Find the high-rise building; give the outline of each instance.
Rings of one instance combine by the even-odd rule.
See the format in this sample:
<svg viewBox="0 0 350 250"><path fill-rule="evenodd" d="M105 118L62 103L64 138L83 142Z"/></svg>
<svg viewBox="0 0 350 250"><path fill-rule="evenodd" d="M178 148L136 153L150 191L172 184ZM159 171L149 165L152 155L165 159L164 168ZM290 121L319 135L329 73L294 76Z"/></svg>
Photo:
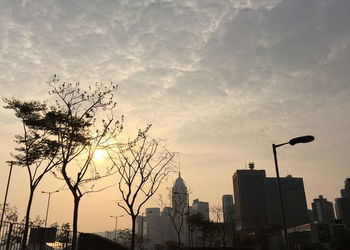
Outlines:
<svg viewBox="0 0 350 250"><path fill-rule="evenodd" d="M160 208L146 208L145 217L144 232L146 239L151 240L153 244L159 244L161 241L161 239L158 232L160 227L161 227L160 222Z"/></svg>
<svg viewBox="0 0 350 250"><path fill-rule="evenodd" d="M305 224L310 222L307 209L307 205L304 187L303 180L302 178L296 178L289 175L286 177L280 177L281 190L283 201L284 208L285 212L285 216L286 224L287 228L293 227ZM278 187L277 178L268 177L265 181L266 181L266 185L268 206L268 218L270 226L280 227L283 225L282 221L282 217L279 194L278 193Z"/></svg>
<svg viewBox="0 0 350 250"><path fill-rule="evenodd" d="M143 224L142 220L144 220L143 216L137 216L136 218L135 229L135 233L140 236L141 236L142 232L143 234L143 228L142 230Z"/></svg>
<svg viewBox="0 0 350 250"><path fill-rule="evenodd" d="M189 239L188 240L189 230L187 222L187 217L189 213L188 210L190 209L189 204L189 196L187 188L184 181L181 176L181 174L179 171L179 175L177 179L176 179L172 189L172 208L170 208L174 217L174 213L177 214L173 219L174 219L173 223L170 219L169 221L171 224L172 222L172 235L176 235L175 232L179 229L179 225L182 225L181 228L180 232L181 238L182 243L188 243ZM174 224L176 224L177 229L174 228ZM177 215L182 214L179 216Z"/></svg>
<svg viewBox="0 0 350 250"><path fill-rule="evenodd" d="M207 202L199 201L199 199L194 199L192 205L192 213L195 214L199 214L199 213L203 215L203 217L205 220L209 220L209 203Z"/></svg>
<svg viewBox="0 0 350 250"><path fill-rule="evenodd" d="M312 209L314 217L314 220L320 222L329 222L335 219L334 211L332 202L327 201L322 195L319 195L319 198L315 198L313 201L312 205Z"/></svg>
<svg viewBox="0 0 350 250"><path fill-rule="evenodd" d="M344 189L341 190L341 198L336 198L335 201L335 207L337 219L343 220L343 222L349 225L350 225L350 178L347 178L345 181L345 185Z"/></svg>
<svg viewBox="0 0 350 250"><path fill-rule="evenodd" d="M341 197L343 198L350 199L350 178L347 178L345 181L344 189L341 189Z"/></svg>
<svg viewBox="0 0 350 250"><path fill-rule="evenodd" d="M223 217L224 223L229 224L233 224L234 222L234 210L233 195L224 195L223 194L222 199Z"/></svg>
<svg viewBox="0 0 350 250"><path fill-rule="evenodd" d="M237 170L233 177L234 194L235 202L235 211L236 229L239 230L245 229L249 230L270 227L282 227L282 216L277 182L277 178L266 178L265 170L255 170L252 162L249 165L250 170ZM281 193L282 193L287 227L292 227L308 223L309 221L304 187L302 178L293 178L291 175L284 178L280 178L281 186Z"/></svg>
<svg viewBox="0 0 350 250"><path fill-rule="evenodd" d="M234 194L235 204L236 230L264 228L268 225L267 206L266 190L265 185L265 180L266 178L264 170L254 170L254 164L250 162L250 170L237 170L233 177Z"/></svg>
<svg viewBox="0 0 350 250"><path fill-rule="evenodd" d="M174 185L172 189L172 205L173 209L174 207L183 206L184 208L188 206L188 193L187 188L184 181L181 176L181 174L179 171L179 175L178 177L175 181Z"/></svg>

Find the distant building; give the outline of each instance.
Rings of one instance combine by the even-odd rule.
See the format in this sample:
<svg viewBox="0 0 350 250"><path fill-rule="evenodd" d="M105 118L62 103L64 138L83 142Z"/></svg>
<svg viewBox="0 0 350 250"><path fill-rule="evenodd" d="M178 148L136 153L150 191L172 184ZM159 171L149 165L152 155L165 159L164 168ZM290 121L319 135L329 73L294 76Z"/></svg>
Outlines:
<svg viewBox="0 0 350 250"><path fill-rule="evenodd" d="M289 175L285 177L280 178L281 188L285 213L285 216L287 228L293 227L305 224L309 222L309 218L307 210L307 205L304 187L303 180L302 178L296 178ZM268 177L270 178L266 178L266 185L268 205L268 217L270 226L281 227L282 225L282 218L279 195L278 190L277 178L272 178Z"/></svg>
<svg viewBox="0 0 350 250"><path fill-rule="evenodd" d="M234 210L233 195L223 195L222 197L222 201L223 217L224 223L229 224L233 224L235 219L234 218Z"/></svg>
<svg viewBox="0 0 350 250"><path fill-rule="evenodd" d="M195 214L202 214L204 219L209 220L209 203L207 202L199 201L198 199L194 199L192 205L192 213Z"/></svg>
<svg viewBox="0 0 350 250"><path fill-rule="evenodd" d="M153 244L160 244L161 242L161 238L159 232L159 228L161 227L160 222L161 222L160 217L160 208L146 208L144 226L144 235L147 239L151 239Z"/></svg>
<svg viewBox="0 0 350 250"><path fill-rule="evenodd" d="M345 181L344 189L341 189L341 197L343 198L350 199L350 178L347 178Z"/></svg>
<svg viewBox="0 0 350 250"><path fill-rule="evenodd" d="M270 227L282 227L282 217L277 182L277 178L267 178L264 170L254 170L254 163L249 163L250 170L237 170L233 177L233 185L234 187L236 230L253 230ZM309 222L304 186L302 178L296 178L288 176L284 178L280 178L281 184L281 192L283 196L283 201L285 212L287 227L292 227L304 224Z"/></svg>
<svg viewBox="0 0 350 250"><path fill-rule="evenodd" d="M236 226L236 230L247 230L266 227L268 224L267 201L265 179L266 179L265 170L254 170L254 164L250 162L250 170L237 170L233 177L234 194L235 204Z"/></svg>
<svg viewBox="0 0 350 250"><path fill-rule="evenodd" d="M172 207L176 207L180 206L187 207L188 205L188 193L187 188L181 176L181 174L179 171L179 175L178 177L175 181L174 185L172 189Z"/></svg>
<svg viewBox="0 0 350 250"><path fill-rule="evenodd" d="M339 219L343 221L346 224L350 225L350 178L347 178L345 181L345 185L344 189L341 190L341 198L336 198L335 201L335 207L337 219Z"/></svg>
<svg viewBox="0 0 350 250"><path fill-rule="evenodd" d="M307 213L308 211L308 217L311 224L314 224L315 221L313 211L310 209L308 209Z"/></svg>
<svg viewBox="0 0 350 250"><path fill-rule="evenodd" d="M322 195L319 195L319 198L316 198L313 200L312 207L314 218L315 221L322 222L329 222L335 219L334 211L332 202L327 201L327 199L324 199Z"/></svg>
<svg viewBox="0 0 350 250"><path fill-rule="evenodd" d="M145 219L141 216L137 216L136 218L135 229L135 233L140 236L141 236L141 235L143 232L142 227L143 225L142 220Z"/></svg>

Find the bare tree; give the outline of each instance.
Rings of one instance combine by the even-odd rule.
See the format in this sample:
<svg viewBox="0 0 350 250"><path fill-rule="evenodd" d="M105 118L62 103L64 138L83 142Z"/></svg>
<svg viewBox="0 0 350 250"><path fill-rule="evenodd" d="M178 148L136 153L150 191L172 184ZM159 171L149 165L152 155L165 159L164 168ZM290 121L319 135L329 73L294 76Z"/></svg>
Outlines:
<svg viewBox="0 0 350 250"><path fill-rule="evenodd" d="M21 101L17 99L8 99L4 98L3 100L6 104L4 108L13 110L17 118L21 120L23 130L22 134L17 134L15 137L15 141L19 146L15 148L16 152L10 155L15 159L11 163L15 165L23 167L27 170L29 182L29 197L27 205L25 220L25 226L22 241L22 249L26 249L26 243L29 227L31 206L35 191L40 182L47 173L60 163L60 162L57 158L59 154L57 142L52 139L52 134L47 129L48 125L47 112L49 112L46 103L35 101Z"/></svg>
<svg viewBox="0 0 350 250"><path fill-rule="evenodd" d="M215 206L211 206L210 211L215 222L217 227L217 230L216 230L218 234L221 239L222 246L225 247L228 239L230 235L228 234L234 230L229 227L233 225L224 222L224 214L222 206L218 205L213 205Z"/></svg>
<svg viewBox="0 0 350 250"><path fill-rule="evenodd" d="M131 238L131 249L135 249L135 226L136 218L140 213L141 207L156 193L160 186L166 179L170 173L174 171L173 161L175 154L169 151L164 147L161 146L161 141L157 139L152 138L147 134L150 127L149 125L145 131L139 131L138 137L134 141L124 144L117 144L115 148L110 148L109 155L117 169L119 176L118 187L124 202L117 204L122 208L130 215L132 223Z"/></svg>
<svg viewBox="0 0 350 250"><path fill-rule="evenodd" d="M57 177L62 176L72 195L74 200L73 224L72 250L76 248L78 216L79 203L82 197L87 193L100 191L106 187L95 189L96 181L113 173L112 168L103 166L99 168L94 163L94 155L97 149L105 149L111 138L115 138L122 128L122 120L118 120L114 122L112 111L116 106L114 98L114 93L118 86L112 83L107 86L97 83L93 86L89 86L87 90L82 90L79 83L61 83L56 76L49 83L51 90L49 94L53 95L56 99L55 109L48 113L51 123L51 131L56 137L60 153L60 157L59 173L54 172ZM108 118L101 119L101 112ZM97 118L101 120L98 124Z"/></svg>
<svg viewBox="0 0 350 250"><path fill-rule="evenodd" d="M171 189L169 188L168 196L166 201L163 200L162 196L160 196L160 202L164 212L168 216L172 226L176 233L177 237L177 244L180 245L181 243L181 233L183 230L187 216L188 216L187 195L188 195L186 190L186 195L185 193L177 194L173 197L173 194Z"/></svg>

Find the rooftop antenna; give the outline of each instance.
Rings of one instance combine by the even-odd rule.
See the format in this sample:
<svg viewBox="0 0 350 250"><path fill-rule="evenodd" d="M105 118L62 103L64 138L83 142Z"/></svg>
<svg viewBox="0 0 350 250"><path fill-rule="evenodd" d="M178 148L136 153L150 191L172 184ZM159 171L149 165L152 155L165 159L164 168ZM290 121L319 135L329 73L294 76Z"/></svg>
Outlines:
<svg viewBox="0 0 350 250"><path fill-rule="evenodd" d="M255 166L254 167L254 162L249 162L248 166L249 164L249 169L252 170L253 170Z"/></svg>
<svg viewBox="0 0 350 250"><path fill-rule="evenodd" d="M179 162L179 168L178 166L179 170L179 177L181 177L181 167Z"/></svg>

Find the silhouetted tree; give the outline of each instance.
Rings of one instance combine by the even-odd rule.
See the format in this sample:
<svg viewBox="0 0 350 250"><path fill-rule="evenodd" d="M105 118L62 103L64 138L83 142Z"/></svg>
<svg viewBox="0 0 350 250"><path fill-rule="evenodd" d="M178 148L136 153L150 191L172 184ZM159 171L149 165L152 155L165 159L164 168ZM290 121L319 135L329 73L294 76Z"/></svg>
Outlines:
<svg viewBox="0 0 350 250"><path fill-rule="evenodd" d="M72 250L76 249L78 214L79 204L82 197L87 193L100 191L105 188L98 189L94 189L97 180L112 174L112 168L107 167L99 168L94 163L93 157L96 150L105 148L108 144L111 138L115 138L122 128L122 123L118 121L113 122L113 114L110 112L116 107L116 103L114 99L114 93L117 89L117 85L112 83L107 86L97 83L93 86L89 86L87 90L81 89L79 83L74 84L62 82L62 84L56 76L48 83L51 88L49 94L54 96L56 99L55 109L48 113L51 123L51 131L56 137L60 154L60 164L58 170L72 194L74 200L73 223ZM107 118L101 119L101 112L109 112ZM55 176L59 177L59 174L55 172ZM96 119L100 119L99 124Z"/></svg>
<svg viewBox="0 0 350 250"><path fill-rule="evenodd" d="M129 248L130 248L131 244L132 232L130 229L123 229L117 231L117 242L118 242ZM140 235L135 235L135 248L138 249L144 249L145 246L147 242L147 239Z"/></svg>
<svg viewBox="0 0 350 250"><path fill-rule="evenodd" d="M210 209L211 214L212 214L215 221L217 225L218 232L221 239L222 246L225 247L226 247L226 242L230 231L233 231L229 228L230 224L226 223L224 223L224 218L223 210L222 206L212 206Z"/></svg>
<svg viewBox="0 0 350 250"><path fill-rule="evenodd" d="M134 141L124 144L117 144L115 148L110 148L109 155L117 169L119 176L118 187L124 202L123 204L118 203L118 205L126 211L126 213L130 215L132 223L131 238L131 249L135 249L135 226L136 218L140 213L141 208L157 191L162 183L175 168L172 164L175 153L169 152L166 148L161 146L161 141L150 137L147 134L150 127L149 125L145 131L139 131L138 137Z"/></svg>
<svg viewBox="0 0 350 250"><path fill-rule="evenodd" d="M13 223L18 221L18 211L16 206L14 205L13 207L10 203L6 203L5 206L4 217L4 221L8 222L12 222ZM0 203L0 207L3 207L3 204ZM0 217L2 212L3 211L0 211Z"/></svg>
<svg viewBox="0 0 350 250"><path fill-rule="evenodd" d="M202 235L202 247L205 247L205 242L208 237L213 230L214 230L213 224L214 223L210 221L206 219L205 219L202 213L194 213L196 214L191 214L188 218L188 220L190 224L190 228L192 236L192 241L193 241L193 232L198 231L200 231ZM193 242L192 242L192 246L193 246Z"/></svg>
<svg viewBox="0 0 350 250"><path fill-rule="evenodd" d="M187 193L186 195L180 194L173 197L172 189L168 189L168 196L166 201L165 202L161 196L160 197L160 202L164 212L168 216L177 236L177 244L181 246L181 232L185 223L186 219L188 215L188 206L186 205L187 199Z"/></svg>
<svg viewBox="0 0 350 250"><path fill-rule="evenodd" d="M22 134L17 134L15 137L15 141L19 146L15 148L16 152L10 155L15 159L11 163L15 165L23 167L27 170L29 182L29 197L27 205L25 220L25 228L24 228L22 244L21 248L24 250L26 247L26 242L28 233L30 217L30 211L35 190L44 176L56 166L60 162L57 158L59 152L57 143L52 138L51 133L47 130L48 122L46 114L49 112L46 103L35 101L21 101L17 99L10 99L4 98L3 100L6 104L4 108L13 110L17 118L21 120L23 130Z"/></svg>

